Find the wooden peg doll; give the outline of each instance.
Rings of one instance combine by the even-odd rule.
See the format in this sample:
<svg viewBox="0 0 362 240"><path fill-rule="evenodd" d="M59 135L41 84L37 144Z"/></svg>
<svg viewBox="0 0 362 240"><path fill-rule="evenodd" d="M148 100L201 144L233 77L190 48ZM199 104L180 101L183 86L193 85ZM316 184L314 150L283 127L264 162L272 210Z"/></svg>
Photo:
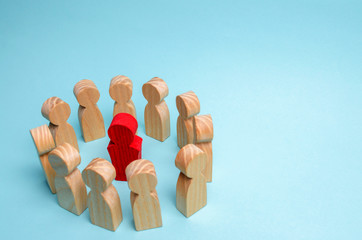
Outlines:
<svg viewBox="0 0 362 240"><path fill-rule="evenodd" d="M77 167L80 164L81 160L79 153L73 146L68 143L63 143L49 153L49 162L55 171L56 172L55 181L54 180L59 205L63 208L79 216L87 207L87 192L86 187L82 179L82 175Z"/></svg>
<svg viewBox="0 0 362 240"><path fill-rule="evenodd" d="M154 166L150 161L143 159L132 161L127 167L126 170L127 179L129 187L131 191L131 203L133 212L135 227L137 231L160 227L162 226L162 222L161 211L157 193L155 188L157 184L157 179L155 171Z"/></svg>
<svg viewBox="0 0 362 240"><path fill-rule="evenodd" d="M132 115L135 119L137 119L135 106L131 98L132 97L133 85L132 81L127 77L122 75L119 75L112 78L109 89L109 93L111 97L115 102L114 104L113 117L119 113L128 113Z"/></svg>
<svg viewBox="0 0 362 240"><path fill-rule="evenodd" d="M175 161L176 166L181 172L178 179L176 189L176 205L177 209L187 217L189 217L206 205L207 201L207 197L206 180L202 172L205 168L207 155L204 152L193 144L188 144L182 148L177 155Z"/></svg>
<svg viewBox="0 0 362 240"><path fill-rule="evenodd" d="M143 85L142 90L144 96L148 102L145 108L144 114L145 122L146 135L163 142L166 139L170 136L170 119L169 110L164 98L168 96L169 90L167 84L161 78L155 77Z"/></svg>
<svg viewBox="0 0 362 240"><path fill-rule="evenodd" d="M91 188L88 197L88 206L90 214L91 222L94 224L112 231L115 231L120 224L123 218L120 200L118 193L116 189L112 183L116 175L115 169L111 163L104 159L100 158L94 158L89 164L83 171L82 174L83 179L87 186Z"/></svg>
<svg viewBox="0 0 362 240"><path fill-rule="evenodd" d="M73 128L67 121L70 115L71 111L69 105L58 97L51 97L44 102L41 111L43 116L50 121L49 128L51 132L55 142L56 146L58 146L64 143L68 143L70 144L79 151L76 135Z"/></svg>
<svg viewBox="0 0 362 240"><path fill-rule="evenodd" d="M97 103L100 97L100 94L96 86L93 81L89 80L80 80L74 87L73 91L75 96L77 100L80 105L78 111L78 116L83 138L85 142L92 141L101 138L105 136L105 130L104 121L101 113L97 105Z"/></svg>

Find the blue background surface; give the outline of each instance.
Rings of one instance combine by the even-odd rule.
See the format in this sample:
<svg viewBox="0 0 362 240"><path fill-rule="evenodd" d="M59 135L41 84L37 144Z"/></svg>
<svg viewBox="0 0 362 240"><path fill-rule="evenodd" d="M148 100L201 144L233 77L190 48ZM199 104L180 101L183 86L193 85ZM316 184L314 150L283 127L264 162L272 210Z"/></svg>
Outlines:
<svg viewBox="0 0 362 240"><path fill-rule="evenodd" d="M0 54L1 162L0 239L226 239L362 239L362 1L115 1L6 1L0 0ZM68 121L76 130L82 158L81 171L95 157L109 158L107 151L108 137L85 144L81 136L77 115L78 104L72 92L75 82L85 78L93 80L102 94L97 106L101 109L107 129L112 119L113 102L108 93L110 79L118 73L130 77L134 84L133 100L136 105L139 122L139 134L143 139L143 157L154 162L159 182L157 187L163 216L163 227L141 232L135 231L129 198L129 189L125 182L114 182L120 196L124 219L115 233L90 224L88 209L78 217L59 207L56 198L48 188L28 129L48 123L40 114L42 103L51 96L58 96L70 104L72 113ZM188 220L175 208L175 186L179 172L173 164L178 150L176 142L176 119L178 114L175 104L175 96L189 90L195 91L201 101L201 114L211 113L214 121L214 182L208 185L208 205ZM163 143L145 136L143 113L146 102L142 95L141 85L155 76L163 78L169 86L170 94L166 99L171 113L171 136Z"/></svg>

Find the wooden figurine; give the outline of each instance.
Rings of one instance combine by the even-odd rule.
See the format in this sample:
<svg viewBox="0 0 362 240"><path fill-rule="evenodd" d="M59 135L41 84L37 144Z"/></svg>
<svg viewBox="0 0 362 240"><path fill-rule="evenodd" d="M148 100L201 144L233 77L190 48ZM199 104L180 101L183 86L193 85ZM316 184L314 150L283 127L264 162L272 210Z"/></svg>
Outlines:
<svg viewBox="0 0 362 240"><path fill-rule="evenodd" d="M142 90L144 96L148 102L145 108L144 115L146 134L147 135L162 142L170 136L170 117L169 110L164 98L168 96L169 90L167 84L161 78L155 77L143 85Z"/></svg>
<svg viewBox="0 0 362 240"><path fill-rule="evenodd" d="M41 111L43 116L50 121L49 128L55 141L56 147L66 142L70 144L79 151L76 135L73 128L67 121L70 115L71 111L69 105L58 97L51 97L44 102Z"/></svg>
<svg viewBox="0 0 362 240"><path fill-rule="evenodd" d="M101 138L105 136L105 130L104 121L101 113L97 105L97 103L100 97L100 94L96 86L93 81L89 80L80 80L74 87L73 92L77 100L80 105L78 111L78 116L83 138L85 142L92 141Z"/></svg>
<svg viewBox="0 0 362 240"><path fill-rule="evenodd" d="M135 106L131 98L132 97L133 85L132 81L127 77L122 75L119 75L112 78L109 89L109 93L111 97L115 102L114 104L113 117L119 113L128 113L132 115L137 120Z"/></svg>
<svg viewBox="0 0 362 240"><path fill-rule="evenodd" d="M181 148L187 144L194 143L195 139L194 134L194 116L200 112L200 104L199 100L197 96L193 91L189 91L176 97L176 104L179 114L177 121L177 138L178 146Z"/></svg>
<svg viewBox="0 0 362 240"><path fill-rule="evenodd" d="M91 188L91 190L88 195L88 207L90 215L91 222L96 225L107 229L113 231L115 231L120 224L123 218L120 199L117 191L111 182L115 179L116 173L115 169L111 163L104 159L100 158L94 158L89 164L83 171L82 174L83 179L87 186Z"/></svg>
<svg viewBox="0 0 362 240"><path fill-rule="evenodd" d="M110 141L107 149L109 153L112 163L116 170L116 180L123 181L127 181L125 170L128 164L133 161L141 158L142 142L142 138L136 135L135 134L137 130L138 126L137 120L131 115L127 113L119 113L114 117L108 130L108 134L110 138Z"/></svg>
<svg viewBox="0 0 362 240"><path fill-rule="evenodd" d="M157 178L154 167L153 163L149 161L144 159L132 161L127 167L126 170L127 179L129 187L131 191L131 203L133 212L135 227L137 231L160 227L162 226L162 222L161 211L157 193L155 188L157 184Z"/></svg>
<svg viewBox="0 0 362 240"><path fill-rule="evenodd" d="M56 173L55 180L55 186L57 194L58 201L60 206L69 211L79 216L87 207L87 192L86 187L82 179L82 175L77 167L80 164L81 160L79 153L73 146L68 143L63 143L49 153L49 161Z"/></svg>
<svg viewBox="0 0 362 240"><path fill-rule="evenodd" d="M178 153L175 160L175 165L181 172L178 179L176 189L176 205L177 209L187 217L189 217L202 208L206 205L207 201L207 197L206 180L202 172L206 165L206 161L207 157L205 153L199 148L192 144L188 144L182 148Z"/></svg>
<svg viewBox="0 0 362 240"><path fill-rule="evenodd" d="M195 145L205 152L207 156L206 166L204 170L203 169L203 173L208 183L212 181L212 174L213 156L212 151L213 129L213 124L212 120L211 115L199 115L194 117L194 129Z"/></svg>
<svg viewBox="0 0 362 240"><path fill-rule="evenodd" d="M55 143L52 135L47 125L43 125L30 130L30 132L37 150L41 164L45 174L47 182L52 193L56 193L55 185L54 183L54 179L56 174L54 170L51 166L49 162L48 157L49 152L55 148Z"/></svg>

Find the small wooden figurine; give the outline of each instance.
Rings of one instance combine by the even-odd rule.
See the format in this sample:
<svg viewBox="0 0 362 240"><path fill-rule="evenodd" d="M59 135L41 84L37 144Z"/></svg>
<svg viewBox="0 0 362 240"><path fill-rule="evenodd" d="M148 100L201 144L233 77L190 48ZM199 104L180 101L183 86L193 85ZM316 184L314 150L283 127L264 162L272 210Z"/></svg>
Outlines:
<svg viewBox="0 0 362 240"><path fill-rule="evenodd" d="M127 179L129 187L131 191L131 203L133 212L135 227L137 231L160 227L162 226L162 222L161 211L157 193L155 188L157 184L157 177L155 172L154 165L149 160L140 159L132 162L127 166L126 171Z"/></svg>
<svg viewBox="0 0 362 240"><path fill-rule="evenodd" d="M112 183L116 175L115 169L111 163L104 159L100 158L94 158L89 164L83 171L82 174L83 179L87 186L91 188L91 190L88 195L88 207L90 215L91 222L96 225L107 229L113 231L115 231L120 224L123 218L120 199L118 193L116 189Z"/></svg>
<svg viewBox="0 0 362 240"><path fill-rule="evenodd" d="M176 205L177 209L187 217L189 217L202 208L206 205L207 201L207 197L206 180L202 172L205 168L207 156L204 152L193 144L188 144L182 148L176 156L175 165L181 172L178 179L176 189Z"/></svg>
<svg viewBox="0 0 362 240"><path fill-rule="evenodd" d="M112 78L109 89L109 93L111 97L115 102L114 104L113 117L119 113L128 113L132 115L137 120L135 106L131 98L132 97L133 85L131 80L127 77L122 75L119 75Z"/></svg>
<svg viewBox="0 0 362 240"><path fill-rule="evenodd" d="M127 181L125 170L128 164L133 161L141 158L142 142L142 138L136 135L135 134L137 130L138 126L137 120L131 115L127 113L119 113L114 117L108 130L108 134L110 138L110 141L107 149L109 153L112 163L116 170L116 180L123 181Z"/></svg>
<svg viewBox="0 0 362 240"><path fill-rule="evenodd" d="M176 97L176 103L179 114L177 121L177 140L179 148L181 148L186 145L194 142L195 137L194 136L194 116L200 112L200 104L199 100L197 96L193 91L189 91Z"/></svg>
<svg viewBox="0 0 362 240"><path fill-rule="evenodd" d="M70 115L71 111L69 105L58 97L51 97L44 102L41 111L43 116L50 121L49 128L51 132L57 146L58 146L66 142L70 144L79 151L76 135L73 128L67 121Z"/></svg>
<svg viewBox="0 0 362 240"><path fill-rule="evenodd" d="M54 179L56 174L54 170L51 166L49 162L48 157L49 152L55 148L55 143L52 135L47 125L43 125L30 130L32 137L38 153L40 161L46 177L47 181L48 184L52 193L56 193L55 185L54 183Z"/></svg>
<svg viewBox="0 0 362 240"><path fill-rule="evenodd" d="M96 86L93 81L89 80L80 80L74 87L73 92L77 100L80 105L78 111L78 115L79 121L81 128L83 137L85 142L92 141L101 138L105 136L105 130L104 121L101 113L97 105L97 103L100 97L100 94Z"/></svg>
<svg viewBox="0 0 362 240"><path fill-rule="evenodd" d="M164 98L168 96L169 90L167 84L161 78L155 77L143 85L142 90L144 96L148 102L145 108L144 114L146 134L147 135L162 142L170 136L170 119L169 110Z"/></svg>
<svg viewBox="0 0 362 240"><path fill-rule="evenodd" d="M55 171L56 172L55 181L55 186L57 194L58 201L60 206L65 209L79 216L87 207L87 192L86 187L82 179L82 175L77 167L80 164L81 160L79 153L73 146L68 143L63 143L49 153L49 162Z"/></svg>

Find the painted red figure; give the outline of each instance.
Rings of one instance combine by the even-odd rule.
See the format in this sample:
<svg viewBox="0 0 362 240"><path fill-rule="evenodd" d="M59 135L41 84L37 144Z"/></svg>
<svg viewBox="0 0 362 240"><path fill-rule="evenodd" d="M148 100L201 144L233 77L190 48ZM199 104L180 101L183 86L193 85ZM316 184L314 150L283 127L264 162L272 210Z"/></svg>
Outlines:
<svg viewBox="0 0 362 240"><path fill-rule="evenodd" d="M116 180L123 181L127 181L126 177L125 170L129 163L133 161L141 158L142 138L136 135L135 134L137 130L138 126L137 120L131 115L127 113L119 113L114 117L110 126L108 130L108 134L110 141L107 149L109 153L112 163L116 170Z"/></svg>

